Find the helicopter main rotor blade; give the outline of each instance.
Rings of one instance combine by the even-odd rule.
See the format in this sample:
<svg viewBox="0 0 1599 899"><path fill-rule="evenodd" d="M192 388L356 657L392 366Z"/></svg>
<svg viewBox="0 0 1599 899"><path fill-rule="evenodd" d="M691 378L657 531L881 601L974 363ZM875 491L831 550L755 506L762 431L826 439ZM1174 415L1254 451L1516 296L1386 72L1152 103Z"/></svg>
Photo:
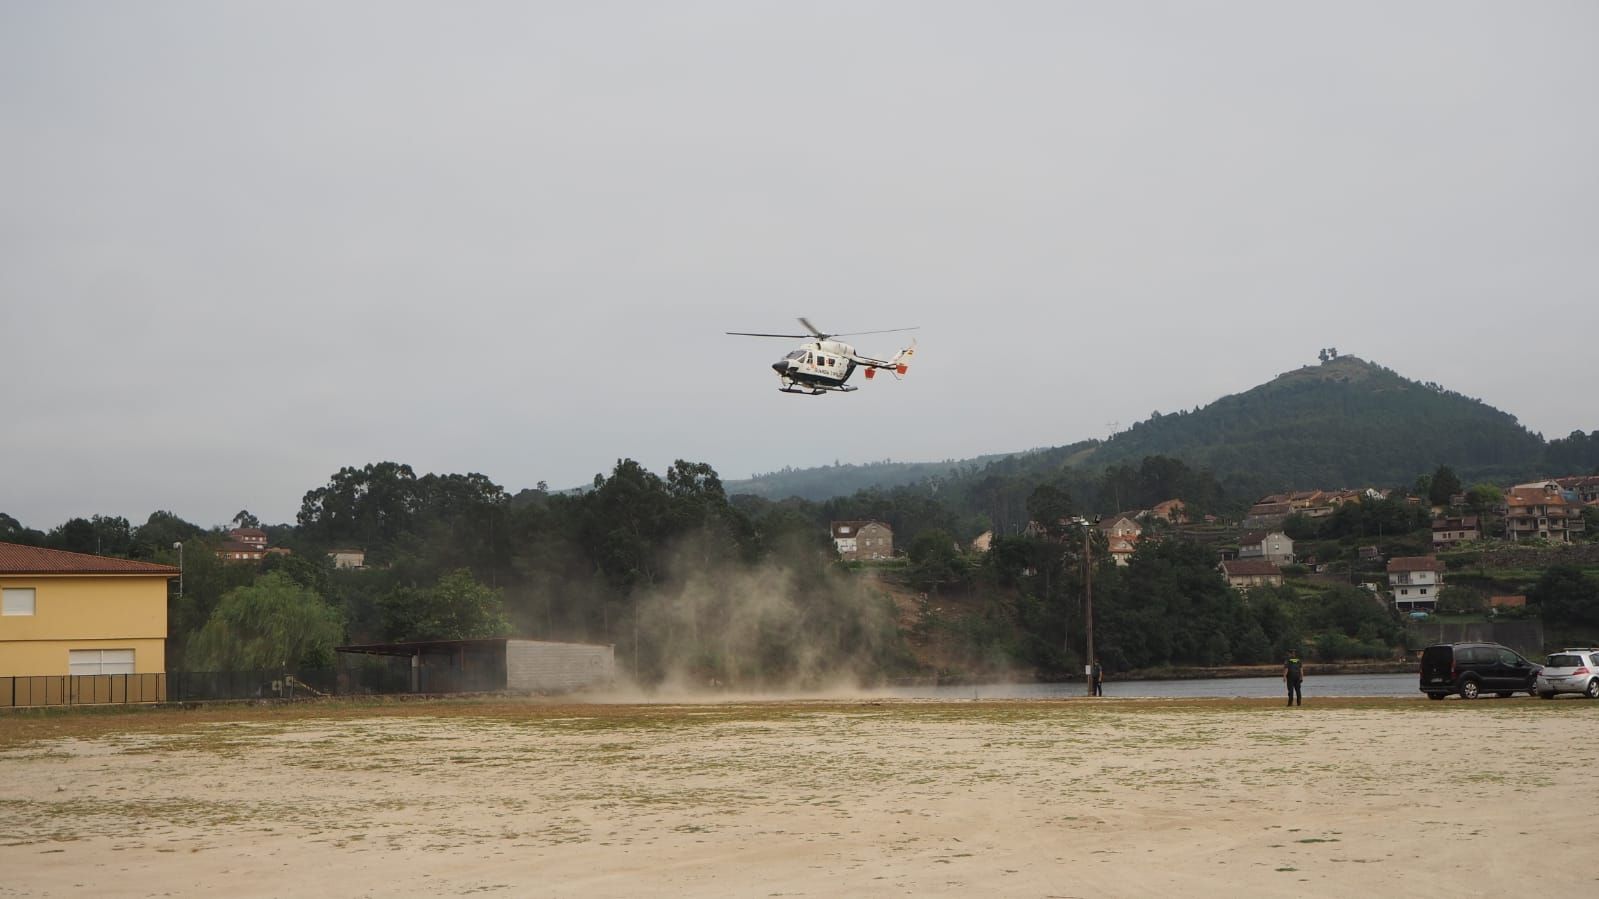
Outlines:
<svg viewBox="0 0 1599 899"><path fill-rule="evenodd" d="M805 317L799 317L798 320L810 333L819 339L826 339L832 335L822 332L818 329Z"/></svg>
<svg viewBox="0 0 1599 899"><path fill-rule="evenodd" d="M858 332L849 332L832 335L836 337L843 336L860 336L877 334L901 332L905 331L918 330L920 326L913 326L911 327L879 330Z"/></svg>
<svg viewBox="0 0 1599 899"><path fill-rule="evenodd" d="M723 332L727 335L740 336L749 336L792 339L807 339L814 335L808 334L783 334L767 333L745 332Z"/></svg>

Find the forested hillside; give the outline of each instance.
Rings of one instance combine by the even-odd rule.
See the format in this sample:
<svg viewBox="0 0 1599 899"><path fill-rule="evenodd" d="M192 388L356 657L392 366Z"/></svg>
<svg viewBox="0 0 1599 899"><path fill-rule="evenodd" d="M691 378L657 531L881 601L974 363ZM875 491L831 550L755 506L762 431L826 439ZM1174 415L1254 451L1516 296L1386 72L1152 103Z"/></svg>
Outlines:
<svg viewBox="0 0 1599 899"><path fill-rule="evenodd" d="M779 499L791 497L819 501L850 494L870 488L884 489L944 477L963 470L971 470L1016 454L1000 454L959 461L927 462L897 462L890 460L860 464L839 464L816 468L800 468L786 467L778 471L756 475L749 479L726 481L728 493Z"/></svg>
<svg viewBox="0 0 1599 899"><path fill-rule="evenodd" d="M1409 485L1419 475L1446 463L1466 481L1500 481L1591 472L1599 467L1599 430L1547 441L1520 425L1512 415L1439 386L1407 380L1389 369L1347 355L1280 375L1268 383L1190 411L1154 415L1109 439L997 457L941 463L844 467L847 477L833 478L837 468L790 470L730 484L730 491L776 499L792 495L819 501L868 489L885 490L923 480L936 483L989 481L992 494L995 480L1039 483L1057 478L1072 482L1074 494L1102 513L1135 506L1132 470L1152 456L1179 460L1194 472L1209 473L1217 493L1193 498L1203 505L1239 507L1266 493L1295 489ZM977 503L986 511L998 509L996 521L1010 519L999 502Z"/></svg>
<svg viewBox="0 0 1599 899"><path fill-rule="evenodd" d="M1196 411L1154 416L1111 439L1086 462L1093 466L1163 453L1215 472L1230 494L1248 496L1281 489L1405 484L1440 463L1449 464L1467 480L1515 479L1539 474L1546 448L1543 440L1520 425L1513 416L1441 387L1407 380L1390 370L1347 355L1284 374L1259 387L1221 399Z"/></svg>

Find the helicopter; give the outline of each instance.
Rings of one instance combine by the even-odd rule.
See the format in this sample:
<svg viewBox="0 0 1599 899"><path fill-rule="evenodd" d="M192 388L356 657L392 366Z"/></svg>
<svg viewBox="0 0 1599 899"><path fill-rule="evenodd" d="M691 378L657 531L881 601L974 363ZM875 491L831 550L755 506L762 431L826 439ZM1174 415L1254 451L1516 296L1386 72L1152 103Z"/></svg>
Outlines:
<svg viewBox="0 0 1599 899"><path fill-rule="evenodd" d="M724 332L729 335L808 340L800 347L790 352L770 367L780 376L780 392L813 395L820 395L827 392L853 392L859 388L846 383L858 367L864 367L866 379L873 379L877 370L890 370L898 379L907 373L909 361L915 352L915 341L887 361L858 354L851 345L837 341L832 338L918 330L914 327L834 334L820 331L804 316L797 319L808 334L786 334L743 332Z"/></svg>

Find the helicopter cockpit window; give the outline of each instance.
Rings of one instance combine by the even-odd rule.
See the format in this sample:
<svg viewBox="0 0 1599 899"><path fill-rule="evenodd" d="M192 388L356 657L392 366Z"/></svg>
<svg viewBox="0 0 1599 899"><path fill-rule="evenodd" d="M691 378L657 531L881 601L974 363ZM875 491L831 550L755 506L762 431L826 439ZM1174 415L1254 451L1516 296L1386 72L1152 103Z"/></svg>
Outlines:
<svg viewBox="0 0 1599 899"><path fill-rule="evenodd" d="M805 355L805 351L801 350L796 350L789 353L785 356L785 359L790 360L797 360L802 359Z"/></svg>

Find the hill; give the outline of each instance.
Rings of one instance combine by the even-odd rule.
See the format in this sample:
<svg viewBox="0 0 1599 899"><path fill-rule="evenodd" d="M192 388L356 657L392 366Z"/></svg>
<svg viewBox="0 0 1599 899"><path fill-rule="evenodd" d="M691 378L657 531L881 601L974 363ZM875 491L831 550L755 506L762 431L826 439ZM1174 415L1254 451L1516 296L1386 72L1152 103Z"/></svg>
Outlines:
<svg viewBox="0 0 1599 899"><path fill-rule="evenodd" d="M821 501L871 488L885 489L924 482L931 479L947 477L1021 454L1022 453L990 455L967 460L948 460L941 462L897 462L890 460L861 464L841 464L807 469L785 468L776 472L756 475L749 479L724 481L727 494L752 495L774 500L795 497L812 501Z"/></svg>
<svg viewBox="0 0 1599 899"><path fill-rule="evenodd" d="M1093 467L1135 461L1150 455L1167 455L1213 471L1233 495L1250 494L1290 488L1409 484L1420 474L1447 463L1466 480L1514 479L1538 474L1547 445L1509 414L1435 384L1413 382L1386 368L1354 357L1345 356L1280 375L1267 383L1191 412L1153 416L1106 442L1085 461Z"/></svg>
<svg viewBox="0 0 1599 899"><path fill-rule="evenodd" d="M1071 471L1083 477L1118 466L1138 466L1146 457L1165 456L1213 473L1231 499L1246 501L1262 494L1290 488L1405 485L1445 463L1467 481L1504 481L1551 474L1587 472L1599 465L1599 431L1547 442L1521 425L1514 416L1438 385L1410 380L1385 367L1348 355L1280 374L1267 383L1188 412L1153 416L1104 442L1087 441L1067 446L939 463L888 462L783 471L727 483L728 491L774 499L797 496L817 502L867 489L993 476L1041 482Z"/></svg>

